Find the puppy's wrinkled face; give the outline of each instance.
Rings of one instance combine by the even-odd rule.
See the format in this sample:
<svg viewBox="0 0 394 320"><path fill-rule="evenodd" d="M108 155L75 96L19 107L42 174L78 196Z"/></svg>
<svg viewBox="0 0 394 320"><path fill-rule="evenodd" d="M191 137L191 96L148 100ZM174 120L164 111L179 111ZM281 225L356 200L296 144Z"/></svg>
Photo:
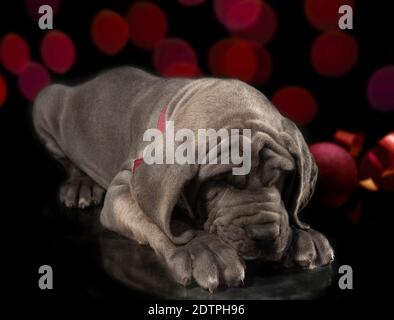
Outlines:
<svg viewBox="0 0 394 320"><path fill-rule="evenodd" d="M202 203L205 203L205 209L207 216L204 227L207 230L218 235L222 240L232 246L245 259L261 259L267 261L276 261L281 258L289 242L289 221L287 211L282 198L290 173L278 170L274 175L275 179L266 182L261 176L261 170L252 170L248 176L234 176L230 175L209 181L205 184L201 190Z"/></svg>

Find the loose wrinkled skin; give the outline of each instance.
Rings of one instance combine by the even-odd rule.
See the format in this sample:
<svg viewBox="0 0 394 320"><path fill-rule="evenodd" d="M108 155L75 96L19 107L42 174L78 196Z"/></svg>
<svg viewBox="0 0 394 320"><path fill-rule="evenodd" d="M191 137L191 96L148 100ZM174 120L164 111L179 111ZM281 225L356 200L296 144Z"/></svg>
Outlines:
<svg viewBox="0 0 394 320"><path fill-rule="evenodd" d="M48 150L67 170L69 177L60 190L60 200L68 207L84 208L91 205L102 203L106 190L100 221L107 228L144 245L149 245L165 263L174 279L184 286L194 281L200 286L212 292L219 286L240 286L245 278L245 260L259 259L265 262L276 262L286 267L312 268L328 264L333 260L332 247L324 236L299 221L298 213L307 203L313 192L317 176L317 168L302 135L292 122L282 117L272 104L259 92L246 84L236 80L204 78L195 80L158 78L137 69L124 67L108 71L78 86L52 85L40 93L34 105L33 118L36 131ZM247 128L252 130L252 169L248 175L236 176L231 174L232 165L183 165L173 164L151 165L142 162L138 168L133 168L134 160L140 157L145 144L142 137L145 130L155 127L164 105L167 109L166 118L174 121L176 128L187 128L196 133L199 128ZM173 212L181 212L177 217Z"/></svg>
<svg viewBox="0 0 394 320"><path fill-rule="evenodd" d="M270 187L262 186L250 189L246 187L240 189L231 185L209 186L211 195L207 200L207 211L209 216L205 226L210 232L217 234L220 239L234 248L243 259L248 260L258 259L268 262L279 262L283 261L286 266L299 266L309 268L329 264L333 259L333 252L326 238L321 234L313 229L303 230L291 227L286 209L281 197L281 187L277 185Z"/></svg>

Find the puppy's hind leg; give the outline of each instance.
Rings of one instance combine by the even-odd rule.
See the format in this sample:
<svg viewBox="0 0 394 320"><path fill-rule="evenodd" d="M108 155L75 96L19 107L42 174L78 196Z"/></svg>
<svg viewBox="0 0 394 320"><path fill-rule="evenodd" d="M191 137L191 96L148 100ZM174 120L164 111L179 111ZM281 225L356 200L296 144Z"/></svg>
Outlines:
<svg viewBox="0 0 394 320"><path fill-rule="evenodd" d="M75 207L84 208L94 205L102 204L104 198L105 190L79 169L67 158L61 148L47 131L38 129L37 130L39 135L44 142L47 149L52 156L65 168L68 177L65 183L61 186L59 194L60 201L67 207L71 208Z"/></svg>
<svg viewBox="0 0 394 320"><path fill-rule="evenodd" d="M80 170L70 163L67 165L68 177L65 183L61 186L59 196L62 203L67 207L72 208L77 207L83 209L93 205L98 205L102 203L105 194L105 190L84 173Z"/></svg>
<svg viewBox="0 0 394 320"><path fill-rule="evenodd" d="M67 172L68 178L66 182L60 187L60 200L66 207L75 207L84 208L94 204L99 204L103 201L105 190L74 165L68 158L63 150L61 143L57 140L57 136L54 132L58 131L55 119L51 119L51 113L57 108L59 103L63 103L57 98L64 93L64 86L60 85L51 85L40 94L35 103L33 109L33 121L36 132L50 154L60 163L61 163Z"/></svg>
<svg viewBox="0 0 394 320"><path fill-rule="evenodd" d="M67 172L67 179L60 188L59 194L59 198L62 204L69 208L86 208L92 205L98 205L102 203L104 198L105 190L91 179L91 178L79 169L66 157L58 146L47 142L46 147L59 163L60 162Z"/></svg>

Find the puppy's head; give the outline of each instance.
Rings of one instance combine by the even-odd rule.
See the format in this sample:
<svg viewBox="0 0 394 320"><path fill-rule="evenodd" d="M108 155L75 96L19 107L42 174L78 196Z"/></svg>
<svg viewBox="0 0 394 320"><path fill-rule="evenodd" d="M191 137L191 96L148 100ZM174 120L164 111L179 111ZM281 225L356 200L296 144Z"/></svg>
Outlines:
<svg viewBox="0 0 394 320"><path fill-rule="evenodd" d="M270 261L276 261L280 259L290 243L290 225L303 228L308 227L298 220L298 213L308 202L313 192L317 174L317 167L301 134L297 133L293 136L284 136L283 138L288 141L287 148L275 148L263 147L258 153L257 160L248 175L242 176L234 176L229 172L209 179L200 188L198 206L200 214L206 213L204 228L215 233L224 241L236 249L244 259L260 259Z"/></svg>
<svg viewBox="0 0 394 320"><path fill-rule="evenodd" d="M206 214L206 219L204 225L205 229L217 234L222 240L232 246L245 259L253 259L262 258L266 260L278 260L286 248L289 240L289 217L288 213L290 209L294 176L294 170L286 171L278 169L273 180L265 182L261 175L264 171L260 168L245 176L233 176L229 174L217 177L205 183L200 190L199 195L198 208L199 214Z"/></svg>

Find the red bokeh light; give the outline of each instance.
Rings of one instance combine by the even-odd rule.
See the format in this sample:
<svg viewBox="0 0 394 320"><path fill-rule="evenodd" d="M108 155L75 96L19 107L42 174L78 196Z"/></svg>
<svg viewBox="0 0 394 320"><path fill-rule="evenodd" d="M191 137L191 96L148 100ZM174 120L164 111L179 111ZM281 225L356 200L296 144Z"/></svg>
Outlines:
<svg viewBox="0 0 394 320"><path fill-rule="evenodd" d="M224 69L224 57L228 49L235 43L236 39L234 38L227 38L229 39L224 39L217 42L210 48L208 55L208 60L209 68L212 74L218 76L223 76L225 72Z"/></svg>
<svg viewBox="0 0 394 320"><path fill-rule="evenodd" d="M211 72L215 75L230 78L236 78L247 82L251 82L256 74L257 73L258 63L254 45L248 41L234 38L229 38L217 42L210 48L208 60Z"/></svg>
<svg viewBox="0 0 394 320"><path fill-rule="evenodd" d="M93 41L97 48L106 54L113 55L117 53L124 48L127 42L129 35L129 26L125 19L117 13L113 11L109 10L101 10L94 18L91 27L91 34Z"/></svg>
<svg viewBox="0 0 394 320"><path fill-rule="evenodd" d="M311 52L311 58L312 64L317 73L329 77L338 77L344 75L350 71L355 64L358 58L358 45L355 39L350 35L346 33L337 31L328 31L318 37L313 44Z"/></svg>
<svg viewBox="0 0 394 320"><path fill-rule="evenodd" d="M191 78L199 76L202 74L200 69L194 64L182 62L178 62L170 65L166 68L165 69L162 75L166 77L180 77Z"/></svg>
<svg viewBox="0 0 394 320"><path fill-rule="evenodd" d="M314 157L319 170L319 174L316 186L316 190L314 196L314 200L319 204L325 207L339 207L346 203L357 186L357 168L354 160L346 150L335 144L327 142L322 142L310 145L310 150Z"/></svg>
<svg viewBox="0 0 394 320"><path fill-rule="evenodd" d="M29 46L25 39L18 35L13 33L8 33L2 40L0 46L0 55L1 61L5 69L15 74L19 74L28 62L30 59L30 51Z"/></svg>
<svg viewBox="0 0 394 320"><path fill-rule="evenodd" d="M135 2L130 8L127 14L127 20L129 24L130 32L130 39L133 44L144 49L152 49L159 44L160 41L164 39L168 28L167 18L164 12L156 5L151 2Z"/></svg>
<svg viewBox="0 0 394 320"><path fill-rule="evenodd" d="M311 25L318 29L323 30L338 28L338 21L340 17L339 8L343 5L349 5L354 8L354 0L305 0L304 5L305 14L307 18Z"/></svg>
<svg viewBox="0 0 394 320"><path fill-rule="evenodd" d="M285 117L287 117L293 121L298 125L306 125L310 123L315 117L317 113L317 103L313 95L307 90L301 87L297 86L289 86L281 89L272 97L272 102Z"/></svg>
<svg viewBox="0 0 394 320"><path fill-rule="evenodd" d="M62 32L58 31L49 31L44 37L41 44L41 55L42 59L48 68L54 72L61 74L65 73L71 68L75 61L76 52L74 44L70 37Z"/></svg>
<svg viewBox="0 0 394 320"><path fill-rule="evenodd" d="M7 97L8 91L7 85L5 80L3 76L1 74L0 76L0 105L1 107L4 103Z"/></svg>
<svg viewBox="0 0 394 320"><path fill-rule="evenodd" d="M245 39L254 41L262 45L266 44L271 40L275 33L277 28L277 20L275 12L271 6L265 2L261 2L261 8L258 15L252 24L243 29L237 30L232 32L233 35Z"/></svg>
<svg viewBox="0 0 394 320"><path fill-rule="evenodd" d="M191 45L185 41L181 39L173 38L169 38L160 42L154 50L153 55L153 64L155 69L157 73L164 76L166 71L171 65L175 64L184 63L190 65L198 65L197 61L197 57L195 52Z"/></svg>
<svg viewBox="0 0 394 320"><path fill-rule="evenodd" d="M251 81L252 84L257 85L262 85L266 83L269 79L271 75L272 71L272 61L271 56L267 49L266 48L255 45L254 48L255 53L257 58L257 69Z"/></svg>
<svg viewBox="0 0 394 320"><path fill-rule="evenodd" d="M40 64L35 62L29 62L22 71L19 75L18 82L20 90L24 97L26 97L29 101L33 101L39 92L46 86L51 83L51 79L49 74L46 68Z"/></svg>
<svg viewBox="0 0 394 320"><path fill-rule="evenodd" d="M224 76L228 77L237 78L244 81L249 82L254 78L252 77L256 74L257 66L257 59L256 54L251 44L246 41L239 40L234 42L234 43L227 51L224 58Z"/></svg>
<svg viewBox="0 0 394 320"><path fill-rule="evenodd" d="M218 19L224 26L230 30L241 30L251 26L255 23L257 19L260 14L262 7L262 2L259 0L214 0L214 10L216 15Z"/></svg>
<svg viewBox="0 0 394 320"><path fill-rule="evenodd" d="M387 112L394 111L394 65L390 65L379 69L372 75L368 83L368 98L371 105L375 110L383 112Z"/></svg>

